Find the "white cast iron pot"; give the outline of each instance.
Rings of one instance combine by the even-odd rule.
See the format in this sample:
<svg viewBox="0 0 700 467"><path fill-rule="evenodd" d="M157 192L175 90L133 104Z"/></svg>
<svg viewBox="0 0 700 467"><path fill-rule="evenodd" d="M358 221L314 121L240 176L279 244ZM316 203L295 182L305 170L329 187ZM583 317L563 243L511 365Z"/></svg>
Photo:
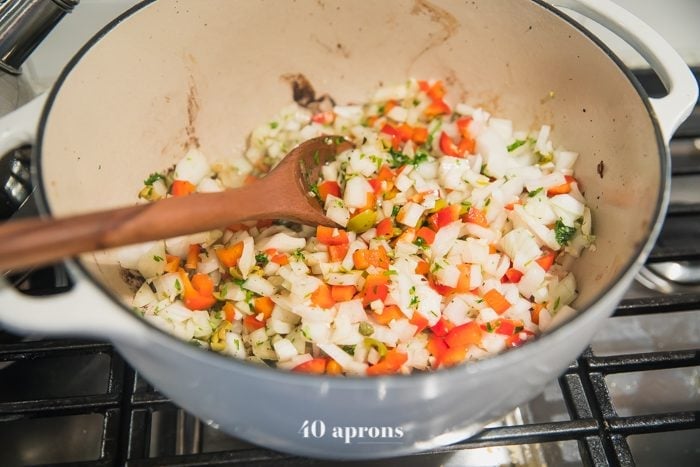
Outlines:
<svg viewBox="0 0 700 467"><path fill-rule="evenodd" d="M110 252L86 255L67 264L77 284L69 293L44 299L27 297L6 286L0 292L0 324L13 332L86 335L112 341L122 355L151 383L185 409L233 435L269 448L303 455L331 458L376 458L410 453L465 439L487 423L535 396L584 349L596 329L612 312L655 242L667 204L670 173L668 151L669 137L689 113L698 95L694 79L678 55L654 31L608 0L559 2L600 22L629 42L650 62L670 90L663 99L649 99L626 68L602 44L554 7L536 0L423 1L371 1L162 0L142 3L106 27L70 62L45 102L33 102L34 111L43 108L34 153L35 181L45 214L59 216L133 203L145 175L169 167L182 156L193 134L210 160L240 157L248 132L293 100L286 75L303 74L320 93L329 93L339 102L362 101L378 83L399 83L409 77L445 79L458 98L482 104L494 114L512 118L519 128L552 122L557 140L581 153L575 170L594 213L597 251L585 253L574 269L580 286L577 317L523 347L486 360L433 373L365 379L309 376L262 368L197 349L148 325L129 310L130 290ZM0 122L4 145L32 139L35 125L14 117ZM331 436L335 427L387 427L383 436L362 444ZM301 427L318 419L327 430L310 432Z"/></svg>

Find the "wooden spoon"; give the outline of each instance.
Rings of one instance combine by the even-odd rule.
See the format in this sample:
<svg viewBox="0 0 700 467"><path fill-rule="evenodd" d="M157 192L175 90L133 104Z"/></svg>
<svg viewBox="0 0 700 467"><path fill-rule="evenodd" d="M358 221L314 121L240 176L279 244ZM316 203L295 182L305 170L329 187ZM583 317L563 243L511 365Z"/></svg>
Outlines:
<svg viewBox="0 0 700 467"><path fill-rule="evenodd" d="M243 221L266 219L285 219L309 225L337 226L325 216L318 200L309 195L311 184L318 179L320 167L354 145L340 136L323 136L306 141L292 150L277 167L259 181L242 187L214 193L196 193L186 196L169 198L145 204L62 218L37 218L9 222L0 226L0 270L36 266L50 263L76 254L217 229Z"/></svg>

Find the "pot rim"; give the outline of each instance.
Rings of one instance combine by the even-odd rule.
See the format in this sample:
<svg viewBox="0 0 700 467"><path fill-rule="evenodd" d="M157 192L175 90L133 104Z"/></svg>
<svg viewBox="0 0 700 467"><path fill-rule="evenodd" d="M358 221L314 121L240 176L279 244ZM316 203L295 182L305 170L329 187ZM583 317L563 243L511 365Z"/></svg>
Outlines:
<svg viewBox="0 0 700 467"><path fill-rule="evenodd" d="M660 187L654 210L654 222L649 224L645 241L637 245L633 254L618 274L610 282L611 286L582 307L571 317L552 330L544 333L520 347L506 350L482 360L474 361L437 371L416 372L409 375L391 375L374 378L354 376L340 378L324 375L309 375L262 366L194 347L138 317L107 288L93 277L80 259L76 258L75 263L83 275L124 313L154 331L161 341L166 344L175 345L178 350L205 364L213 364L227 370L231 368L264 379L276 380L280 378L285 380L294 379L296 383L303 384L332 381L349 388L370 388L381 382L393 385L412 385L429 378L450 378L454 375L486 372L496 370L511 363L539 353L545 349L568 329L588 315L591 309L603 307L611 292L629 276L636 274L653 247L660 231L670 195L670 155L662 134L658 119L650 103L648 95L631 71L614 52L597 37L564 12L543 0L529 0L532 4L548 10L582 33L610 58L632 85L649 114L656 137L660 168ZM32 150L31 168L34 185L39 188L35 193L38 208L41 215L52 216L50 203L43 188L42 151L44 134L51 110L57 96L73 69L92 48L96 44L120 24L157 0L144 0L130 8L111 21L86 42L63 69L50 91L39 120L36 144ZM114 343L118 346L122 344L117 338Z"/></svg>

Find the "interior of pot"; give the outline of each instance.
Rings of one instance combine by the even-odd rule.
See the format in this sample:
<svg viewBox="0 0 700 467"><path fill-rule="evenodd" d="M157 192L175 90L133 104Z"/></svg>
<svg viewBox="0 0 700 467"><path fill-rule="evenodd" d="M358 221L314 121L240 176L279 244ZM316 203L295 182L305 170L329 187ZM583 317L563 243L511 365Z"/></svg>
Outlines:
<svg viewBox="0 0 700 467"><path fill-rule="evenodd" d="M575 267L581 295L577 303L580 307L599 296L636 255L654 223L661 188L660 157L654 126L645 105L626 75L591 39L544 6L536 2L423 0L370 2L257 0L253 1L201 0L194 2L158 0L118 24L87 51L60 82L42 135L40 171L50 213L57 216L135 203L146 175L169 167L183 155L189 145L198 144L210 161L230 161L242 156L248 132L294 101L289 76L304 75L318 95L328 93L339 103L363 101L379 84L401 83L409 77L446 80L449 89L448 100L482 105L495 115L513 119L517 128L538 128L541 123L552 123L554 142L581 153L575 171L594 214L595 252L586 252ZM96 278L128 302L131 291L111 254L84 255L84 263Z"/></svg>

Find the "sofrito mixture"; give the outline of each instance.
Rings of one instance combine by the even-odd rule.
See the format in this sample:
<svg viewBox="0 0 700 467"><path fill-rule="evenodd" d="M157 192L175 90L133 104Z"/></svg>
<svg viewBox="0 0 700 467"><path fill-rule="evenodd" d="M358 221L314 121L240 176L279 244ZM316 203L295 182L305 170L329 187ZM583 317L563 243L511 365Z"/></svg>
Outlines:
<svg viewBox="0 0 700 467"><path fill-rule="evenodd" d="M552 319L575 313L570 305L577 295L575 277L563 266L592 244L591 216L572 169L578 154L553 145L550 125L532 131L514 130L512 122L465 103L451 103L443 81L410 80L398 86L380 88L362 105L334 105L314 112L294 104L252 132L244 158L228 165L212 165L198 149L191 149L173 169L148 176L139 197L148 200L221 190L251 181L277 164L286 153L302 141L321 135L342 135L357 146L321 168L322 175L310 193L342 228L310 227L275 221L254 223L122 249L121 266L137 272L145 280L133 297L133 307L149 322L193 344L225 355L296 372L336 375L371 376L434 370L484 358L527 342L552 325Z"/></svg>

